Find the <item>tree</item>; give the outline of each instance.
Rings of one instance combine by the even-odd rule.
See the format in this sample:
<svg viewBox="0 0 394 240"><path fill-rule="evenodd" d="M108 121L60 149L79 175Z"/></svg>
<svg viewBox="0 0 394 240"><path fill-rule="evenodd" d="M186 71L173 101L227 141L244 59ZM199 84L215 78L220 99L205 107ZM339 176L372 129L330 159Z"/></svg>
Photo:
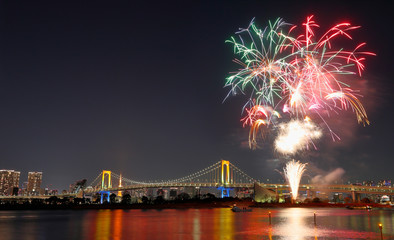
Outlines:
<svg viewBox="0 0 394 240"><path fill-rule="evenodd" d="M31 205L38 206L38 205L42 205L43 201L42 199L32 199L31 201Z"/></svg>
<svg viewBox="0 0 394 240"><path fill-rule="evenodd" d="M183 201L188 200L190 199L190 195L186 193L182 192L184 193L180 193L177 197L177 200Z"/></svg>
<svg viewBox="0 0 394 240"><path fill-rule="evenodd" d="M85 198L74 198L73 202L75 203L73 204L85 204Z"/></svg>
<svg viewBox="0 0 394 240"><path fill-rule="evenodd" d="M62 205L65 205L70 203L70 201L69 197L63 197L60 201Z"/></svg>
<svg viewBox="0 0 394 240"><path fill-rule="evenodd" d="M211 193L208 193L205 195L207 199L216 199L216 196L215 195Z"/></svg>
<svg viewBox="0 0 394 240"><path fill-rule="evenodd" d="M148 197L144 196L143 195L142 199L141 199L143 204L148 204L149 200Z"/></svg>
<svg viewBox="0 0 394 240"><path fill-rule="evenodd" d="M52 196L50 197L44 201L48 204L55 205L57 205L60 200L57 196Z"/></svg>
<svg viewBox="0 0 394 240"><path fill-rule="evenodd" d="M322 201L317 197L316 197L312 199L312 202L315 203L319 203Z"/></svg>
<svg viewBox="0 0 394 240"><path fill-rule="evenodd" d="M109 195L111 196L108 198L110 198L110 202L111 204L115 204L116 202L116 194L113 193Z"/></svg>
<svg viewBox="0 0 394 240"><path fill-rule="evenodd" d="M92 198L94 204L95 203L100 203L101 199L101 195L99 193L95 193Z"/></svg>
<svg viewBox="0 0 394 240"><path fill-rule="evenodd" d="M121 203L124 204L130 204L131 202L131 195L127 192L125 192L122 197Z"/></svg>
<svg viewBox="0 0 394 240"><path fill-rule="evenodd" d="M164 196L157 196L155 200L154 201L155 204L163 204L165 201L163 197Z"/></svg>
<svg viewBox="0 0 394 240"><path fill-rule="evenodd" d="M215 195L211 193L206 193L208 194L204 194L202 197L203 201L209 202L214 201L217 199Z"/></svg>

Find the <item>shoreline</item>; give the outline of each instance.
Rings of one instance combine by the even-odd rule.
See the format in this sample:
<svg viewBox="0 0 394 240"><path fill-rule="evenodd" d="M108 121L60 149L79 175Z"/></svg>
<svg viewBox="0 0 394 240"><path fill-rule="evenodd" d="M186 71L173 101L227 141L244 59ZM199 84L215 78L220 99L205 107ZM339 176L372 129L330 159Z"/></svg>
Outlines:
<svg viewBox="0 0 394 240"><path fill-rule="evenodd" d="M166 209L202 209L225 208L232 208L235 203L238 207L245 208L311 208L349 208L360 209L365 208L368 206L373 208L371 209L394 209L389 205L384 205L376 203L339 203L335 204L325 203L300 203L296 204L286 203L258 203L251 201L244 201L241 200L237 201L227 201L201 202L189 202L173 203L151 204L135 203L137 204L74 204L56 205L44 204L40 205L10 204L0 204L0 211L13 210L79 210L121 209L155 209L159 210Z"/></svg>

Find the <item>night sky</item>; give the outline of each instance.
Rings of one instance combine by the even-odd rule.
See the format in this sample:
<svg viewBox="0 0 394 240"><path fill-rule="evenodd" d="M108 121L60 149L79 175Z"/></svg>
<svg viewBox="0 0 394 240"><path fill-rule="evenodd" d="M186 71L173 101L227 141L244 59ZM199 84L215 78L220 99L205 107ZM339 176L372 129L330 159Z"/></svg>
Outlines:
<svg viewBox="0 0 394 240"><path fill-rule="evenodd" d="M281 170L285 161L268 142L254 152L247 147L248 130L240 124L241 109L246 100L243 96L232 97L222 103L229 89L223 88L226 76L239 67L231 61L235 56L231 45L224 43L241 27L246 27L254 17L257 24L262 27L269 21L281 16L287 22L299 24L309 15L313 14L323 30L345 20L363 27L353 33L354 43L368 42L366 49L376 53L377 57L368 57L362 78L356 78L353 88L359 89L364 96L361 100L367 110L372 125L365 127L358 125L354 113L342 113L329 119L342 140L334 143L327 136L316 143L318 150L305 151L294 158L309 163L308 177L323 176L339 168L344 170L343 181L393 179L393 78L393 15L391 6L370 1L356 5L331 2L317 4L312 2L288 3L284 1L151 1L92 1L83 3L66 1L0 1L0 83L0 169L12 169L21 171L21 183L27 180L27 171L43 171L43 187L67 189L69 184L86 177L89 183L104 169L113 171L133 180L166 179L182 177L207 167L222 159L228 160L256 179L275 182L282 181L282 176L274 169Z"/></svg>

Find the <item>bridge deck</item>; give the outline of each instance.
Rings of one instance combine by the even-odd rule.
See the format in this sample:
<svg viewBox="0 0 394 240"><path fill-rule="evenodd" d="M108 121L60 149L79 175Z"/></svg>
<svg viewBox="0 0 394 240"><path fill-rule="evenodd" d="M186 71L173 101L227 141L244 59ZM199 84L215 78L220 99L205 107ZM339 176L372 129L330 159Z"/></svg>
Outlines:
<svg viewBox="0 0 394 240"><path fill-rule="evenodd" d="M389 195L394 195L394 188L390 187L363 186L345 185L323 185L306 184L300 185L299 190L304 191L310 190L311 191L319 191L333 193L353 193L372 194ZM166 184L138 184L120 187L115 187L105 190L114 192L117 191L121 191L137 189L150 188L160 188L183 187L205 187L216 188L220 187L237 188L250 188L254 187L254 183L240 183L228 184L224 185L217 183L168 183ZM42 195L38 196L0 196L0 199L8 200L27 199L45 199L50 197L54 195ZM271 190L278 191L289 191L289 185L285 184L259 184L260 186ZM62 194L60 195L55 195L58 197L73 197L77 194ZM102 189L98 189L94 190L86 190L85 193L89 194L100 191Z"/></svg>
<svg viewBox="0 0 394 240"><path fill-rule="evenodd" d="M333 192L350 193L355 192L359 193L372 194L377 194L394 195L394 188L388 187L365 186L343 185L326 185L304 184L305 185L300 185L299 190L304 191L308 190L313 191ZM168 183L164 184L160 183L161 184L139 184L131 185L120 187L114 187L107 190L112 191L120 191L137 189L148 188L158 188L181 187L217 187L240 188L252 188L254 185L254 183L236 183L223 185L218 183ZM262 187L273 190L277 190L281 191L285 190L289 190L289 185L285 184L260 184Z"/></svg>

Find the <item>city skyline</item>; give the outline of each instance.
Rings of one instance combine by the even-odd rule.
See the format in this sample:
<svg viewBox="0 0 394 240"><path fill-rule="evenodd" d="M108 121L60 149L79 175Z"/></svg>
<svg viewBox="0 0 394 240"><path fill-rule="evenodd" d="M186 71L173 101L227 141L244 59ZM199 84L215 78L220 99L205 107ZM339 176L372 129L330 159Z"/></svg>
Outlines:
<svg viewBox="0 0 394 240"><path fill-rule="evenodd" d="M27 172L26 181L21 182L21 172L16 170L6 169L0 169L0 195L40 195L44 193L44 190L50 190L46 187L41 186L43 172L33 172L31 171Z"/></svg>
<svg viewBox="0 0 394 240"><path fill-rule="evenodd" d="M265 3L253 1L242 4L235 2L164 3L158 2L133 4L98 1L88 4L70 2L64 5L47 1L38 2L1 2L0 27L1 61L0 78L3 84L0 90L2 112L0 142L0 169L13 169L25 173L33 170L45 172L42 185L52 184L53 188L61 190L78 180L86 178L89 184L102 170L111 170L133 180L168 179L185 176L222 159L231 161L257 180L284 180L280 173L285 163L284 157L274 151L269 143L257 150L248 149L247 142L249 129L243 127L239 120L244 99L236 97L223 101L229 90L224 88L225 79L236 67L232 46L224 42L240 28L246 27L254 17L257 26L266 26L268 21L281 17L287 22L302 22L307 15L313 14L323 30L342 20L362 27L353 33L355 42L366 42L368 49L378 55L367 59L365 72L361 78L355 78L353 88L362 90L362 100L372 125L364 127L358 124L351 113L339 112L341 118L329 118L342 140L333 142L329 139L322 139L316 143L318 150L307 150L293 158L308 163L306 177L323 179L328 174L343 169L341 176L345 181L392 179L393 163L390 156L393 104L393 84L390 79L393 34L389 24L393 21L388 5L373 5L368 2L328 4L306 3L302 5L288 2L288 8L280 8L284 3Z"/></svg>

